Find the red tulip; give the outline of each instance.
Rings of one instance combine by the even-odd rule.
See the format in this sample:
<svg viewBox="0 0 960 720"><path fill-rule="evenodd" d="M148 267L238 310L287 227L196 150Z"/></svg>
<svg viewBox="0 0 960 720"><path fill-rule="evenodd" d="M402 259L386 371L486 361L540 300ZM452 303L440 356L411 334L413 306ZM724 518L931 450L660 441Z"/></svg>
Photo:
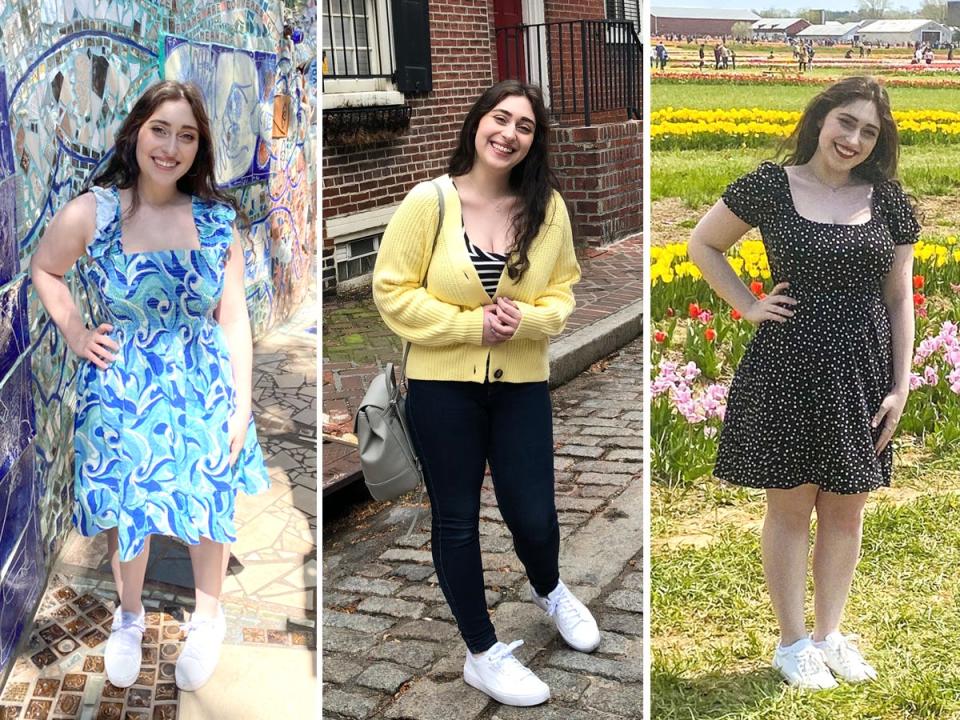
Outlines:
<svg viewBox="0 0 960 720"><path fill-rule="evenodd" d="M763 292L763 284L759 281L755 280L751 282L750 288L754 295L759 295Z"/></svg>
<svg viewBox="0 0 960 720"><path fill-rule="evenodd" d="M707 328L705 331L705 337L708 342L714 342L716 338L716 331L712 328Z"/></svg>
<svg viewBox="0 0 960 720"><path fill-rule="evenodd" d="M661 331L655 331L654 338L657 343L662 343L666 341L667 336L665 332Z"/></svg>
<svg viewBox="0 0 960 720"><path fill-rule="evenodd" d="M731 317L733 320L738 321L742 318L742 314L739 312L734 308L735 309L731 309L730 313Z"/></svg>
<svg viewBox="0 0 960 720"><path fill-rule="evenodd" d="M923 294L918 292L914 294L913 299L915 307L919 308L924 306L926 300Z"/></svg>
<svg viewBox="0 0 960 720"><path fill-rule="evenodd" d="M671 307L668 307L666 311L666 315L669 317L674 317L676 313L675 314L675 310Z"/></svg>
<svg viewBox="0 0 960 720"><path fill-rule="evenodd" d="M913 279L913 287L918 290L923 288L925 279L923 275L916 275Z"/></svg>
<svg viewBox="0 0 960 720"><path fill-rule="evenodd" d="M691 319L695 319L700 315L702 311L697 303L690 303L688 307L688 314Z"/></svg>

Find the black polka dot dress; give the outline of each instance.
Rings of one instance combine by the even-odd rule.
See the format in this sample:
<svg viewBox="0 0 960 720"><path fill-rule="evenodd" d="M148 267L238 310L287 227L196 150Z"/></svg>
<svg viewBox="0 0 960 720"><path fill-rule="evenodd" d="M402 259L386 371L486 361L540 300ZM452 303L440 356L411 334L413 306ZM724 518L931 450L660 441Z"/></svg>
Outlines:
<svg viewBox="0 0 960 720"><path fill-rule="evenodd" d="M882 297L881 282L893 265L894 245L915 242L921 230L903 189L892 180L873 187L871 219L864 224L846 225L819 223L800 216L794 207L786 172L782 166L768 162L729 185L722 198L729 209L744 221L760 228L774 284L789 281L788 295L797 299L794 316L782 323L767 320L760 325L732 381L715 469L717 478L748 487L789 489L810 482L831 493L854 494L889 485L892 466L891 444L878 457L873 447L878 434L870 422L893 384L891 324Z"/></svg>

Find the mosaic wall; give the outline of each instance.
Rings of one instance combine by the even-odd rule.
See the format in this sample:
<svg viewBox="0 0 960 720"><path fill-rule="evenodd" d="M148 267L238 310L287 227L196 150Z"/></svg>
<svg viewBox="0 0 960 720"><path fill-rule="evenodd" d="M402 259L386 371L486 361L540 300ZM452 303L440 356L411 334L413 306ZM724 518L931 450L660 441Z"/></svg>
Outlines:
<svg viewBox="0 0 960 720"><path fill-rule="evenodd" d="M0 682L6 675L16 644L41 592L71 520L72 430L77 362L42 309L26 275L30 257L50 217L79 191L111 153L112 139L128 108L148 86L165 76L183 72L200 80L194 61L205 56L221 61L203 86L213 100L224 146L231 150L217 168L253 223L245 246L247 297L256 338L302 303L313 283L316 207L315 49L309 43L296 46L283 38L280 0L53 0L4 0L0 5ZM290 120L286 137L271 138L274 92L290 96ZM72 270L67 277L81 308L88 307Z"/></svg>

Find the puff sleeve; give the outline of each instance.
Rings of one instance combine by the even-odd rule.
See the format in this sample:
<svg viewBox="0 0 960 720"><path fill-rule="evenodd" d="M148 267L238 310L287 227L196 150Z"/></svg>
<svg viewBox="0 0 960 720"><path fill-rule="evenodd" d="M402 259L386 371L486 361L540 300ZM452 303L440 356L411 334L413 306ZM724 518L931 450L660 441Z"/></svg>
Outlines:
<svg viewBox="0 0 960 720"><path fill-rule="evenodd" d="M762 163L757 169L739 178L728 185L722 196L723 203L740 219L752 226L758 227L774 217L781 210L783 187L783 167L768 161Z"/></svg>
<svg viewBox="0 0 960 720"><path fill-rule="evenodd" d="M887 180L878 187L880 194L879 210L895 244L899 245L915 243L918 239L921 228L908 196L900 184L894 180Z"/></svg>

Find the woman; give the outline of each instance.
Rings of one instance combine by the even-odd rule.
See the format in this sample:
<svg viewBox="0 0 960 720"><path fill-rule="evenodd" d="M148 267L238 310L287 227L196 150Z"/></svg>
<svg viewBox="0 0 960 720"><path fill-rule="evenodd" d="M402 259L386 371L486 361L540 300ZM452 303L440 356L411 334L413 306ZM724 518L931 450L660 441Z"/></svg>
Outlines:
<svg viewBox="0 0 960 720"><path fill-rule="evenodd" d="M549 688L510 654L522 641L499 643L486 607L479 538L480 490L488 461L499 506L531 583L532 601L552 615L565 641L576 649L590 653L601 640L594 618L558 578L559 528L554 500L552 416L548 386L548 337L560 333L575 304L571 288L580 278L567 212L550 169L547 144L548 120L539 88L506 80L485 91L467 114L446 176L414 188L399 207L384 235L374 273L374 298L387 325L411 345L407 369L409 390L406 407L432 505L432 551L439 581L468 649L464 666L465 681L506 705L535 705L549 699ZM441 220L438 193L442 193L444 212Z"/></svg>
<svg viewBox="0 0 960 720"><path fill-rule="evenodd" d="M886 90L873 78L851 76L829 87L811 100L788 142L789 151L782 166L768 162L731 184L694 230L688 252L715 291L759 328L733 379L714 475L735 484L766 489L767 511L762 534L763 567L781 635L773 662L790 684L810 688L835 687L834 675L852 682L876 678L876 672L838 628L859 555L864 507L869 491L889 485L893 455L890 441L906 403L914 333L911 280L912 248L920 229L906 195L897 181L898 137ZM726 262L722 254L753 226L760 227L775 284L769 295L754 297ZM815 625L809 638L803 621L810 519L813 508L818 512L813 562Z"/></svg>
<svg viewBox="0 0 960 720"><path fill-rule="evenodd" d="M86 537L106 530L112 570L120 598L104 655L108 679L117 687L131 686L139 674L144 620L141 596L152 534L176 536L188 544L196 586L196 605L176 667L176 684L185 691L200 688L215 670L226 625L219 599L229 557L229 543L235 541L234 502L238 487L251 494L267 489L268 481L251 414L251 337L243 284L244 266L242 246L232 226L236 203L216 187L210 126L200 93L194 86L164 81L147 90L118 129L113 156L88 191L66 204L52 219L31 262L32 279L40 299L72 351L83 360L78 373L78 404L75 419L75 527ZM62 276L83 256L78 271L92 307L92 326L86 326Z"/></svg>

